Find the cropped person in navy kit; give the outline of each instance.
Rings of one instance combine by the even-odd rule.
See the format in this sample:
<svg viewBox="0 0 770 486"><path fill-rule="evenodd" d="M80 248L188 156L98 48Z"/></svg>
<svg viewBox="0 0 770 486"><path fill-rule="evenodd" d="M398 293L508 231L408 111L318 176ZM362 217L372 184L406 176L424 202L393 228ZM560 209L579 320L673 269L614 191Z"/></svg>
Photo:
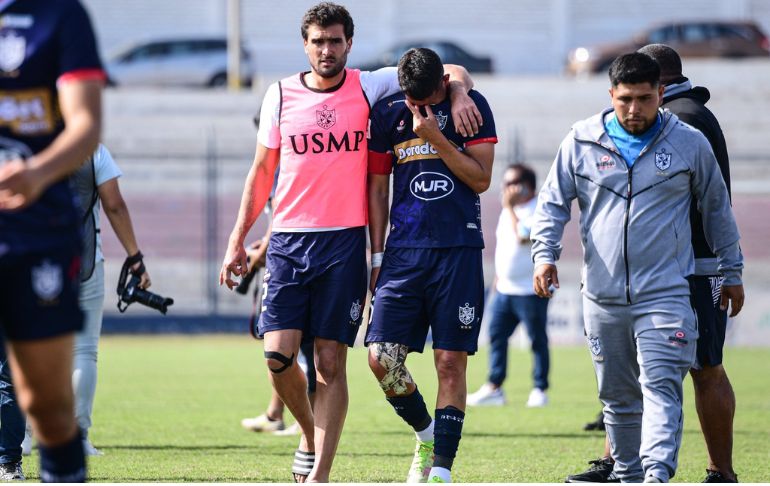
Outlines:
<svg viewBox="0 0 770 486"><path fill-rule="evenodd" d="M98 55L93 31L86 12L77 0L0 1L0 84L6 116L0 128L0 302L0 327L7 340L8 354L19 404L30 420L40 446L40 479L45 482L74 482L86 480L85 460L79 431L75 422L71 376L74 332L82 329L82 315L78 305L80 250L80 226L74 198L65 179L93 152L99 139L101 118L101 90L105 77Z"/></svg>
<svg viewBox="0 0 770 486"><path fill-rule="evenodd" d="M493 118L485 98L476 91L469 91L485 122L477 134L466 137L456 133L450 115L451 102L447 97L447 81L439 55L428 49L420 48L407 51L399 62L399 82L403 92L386 98L375 105L371 115L369 150L369 206L373 294L371 320L366 336L370 366L395 412L415 430L417 443L407 482L449 482L451 469L459 444L465 413L467 355L475 354L483 309L484 287L481 251L484 245L481 227L479 194L490 186L496 136ZM429 327L432 331L435 363L439 385L434 422L417 387L405 366L406 355L411 351L422 352ZM393 202L390 212L390 233L384 250L385 234L388 221L389 180L391 171L394 176Z"/></svg>

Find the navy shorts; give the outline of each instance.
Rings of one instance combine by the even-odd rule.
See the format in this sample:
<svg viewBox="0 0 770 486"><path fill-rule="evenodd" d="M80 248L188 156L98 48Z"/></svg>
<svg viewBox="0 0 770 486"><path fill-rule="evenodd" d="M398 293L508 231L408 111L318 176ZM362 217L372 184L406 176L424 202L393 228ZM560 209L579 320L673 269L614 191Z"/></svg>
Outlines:
<svg viewBox="0 0 770 486"><path fill-rule="evenodd" d="M290 232L279 232L271 234L267 255L263 291L262 309L259 322L259 335L278 330L297 329L310 336L337 341L352 346L359 328L366 295L367 279L365 232L364 226L336 231L294 233Z"/></svg>
<svg viewBox="0 0 770 486"><path fill-rule="evenodd" d="M40 254L16 255L12 257L0 258L0 324L6 337L10 340L35 340L49 338L78 331L83 328L83 315L78 305L80 256L80 252L73 249L58 249Z"/></svg>
<svg viewBox="0 0 770 486"><path fill-rule="evenodd" d="M705 366L716 366L721 364L723 359L723 349L725 340L727 319L727 310L720 310L720 297L723 278L719 276L693 276L691 280L691 302L696 313L697 319L699 336L697 341L696 362L695 369L700 369Z"/></svg>
<svg viewBox="0 0 770 486"><path fill-rule="evenodd" d="M477 349L484 302L484 287L481 248L456 247L419 249L407 248L386 248L372 303L371 320L367 331L366 343L385 342L407 345L411 351L422 352L429 327L432 331L433 348L452 351L463 351L473 355Z"/></svg>

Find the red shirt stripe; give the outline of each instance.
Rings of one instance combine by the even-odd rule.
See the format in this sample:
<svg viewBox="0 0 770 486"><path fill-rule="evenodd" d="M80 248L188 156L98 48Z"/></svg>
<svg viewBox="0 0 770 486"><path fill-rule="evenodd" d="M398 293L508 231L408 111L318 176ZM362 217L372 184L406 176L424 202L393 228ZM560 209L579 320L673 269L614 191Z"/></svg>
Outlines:
<svg viewBox="0 0 770 486"><path fill-rule="evenodd" d="M494 143L494 144L498 143L498 138L496 137L484 137L486 138L481 138L469 141L465 143L466 147L482 143Z"/></svg>
<svg viewBox="0 0 770 486"><path fill-rule="evenodd" d="M368 161L367 170L369 174L388 175L392 173L392 164L393 156L388 153L383 153L372 151L368 151Z"/></svg>
<svg viewBox="0 0 770 486"><path fill-rule="evenodd" d="M107 76L104 70L96 68L98 69L80 69L63 73L57 80L57 84L75 81L93 80L106 81Z"/></svg>

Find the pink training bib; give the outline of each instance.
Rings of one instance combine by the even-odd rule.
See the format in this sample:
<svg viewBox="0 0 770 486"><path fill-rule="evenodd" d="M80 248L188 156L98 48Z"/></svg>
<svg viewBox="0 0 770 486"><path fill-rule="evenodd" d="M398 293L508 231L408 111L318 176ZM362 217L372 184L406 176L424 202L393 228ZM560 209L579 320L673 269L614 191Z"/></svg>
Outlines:
<svg viewBox="0 0 770 486"><path fill-rule="evenodd" d="M370 108L360 83L360 70L346 69L342 84L327 91L314 90L304 85L302 73L285 79L279 83L281 98L279 126L281 137L280 173L275 196L275 213L273 227L275 231L308 228L355 227L367 225L366 170L368 148L366 132Z"/></svg>

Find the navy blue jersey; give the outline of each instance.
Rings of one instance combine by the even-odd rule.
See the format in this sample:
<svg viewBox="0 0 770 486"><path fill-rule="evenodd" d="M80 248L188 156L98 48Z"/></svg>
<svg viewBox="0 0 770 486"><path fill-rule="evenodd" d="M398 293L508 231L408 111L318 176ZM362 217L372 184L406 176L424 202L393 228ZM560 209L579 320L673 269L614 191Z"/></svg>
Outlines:
<svg viewBox="0 0 770 486"><path fill-rule="evenodd" d="M387 241L388 247L413 248L484 247L481 225L480 200L477 194L450 171L431 144L414 134L412 113L404 103L405 97L402 92L377 102L371 112L369 151L382 154L390 154L393 174L393 199L390 214L390 231ZM472 90L469 94L478 107L484 122L478 133L468 138L456 133L451 114L449 98L431 107L443 133L449 141L462 151L468 146L479 143L497 143L495 123L487 101L480 93Z"/></svg>
<svg viewBox="0 0 770 486"><path fill-rule="evenodd" d="M0 11L0 165L7 161L20 158L27 159L46 148L64 129L57 93L57 82L66 82L73 79L105 79L97 51L94 34L86 12L77 0L17 0ZM0 212L0 254L13 254L42 251L71 243L79 238L75 201L66 180L49 186L38 201L21 211L10 213Z"/></svg>

